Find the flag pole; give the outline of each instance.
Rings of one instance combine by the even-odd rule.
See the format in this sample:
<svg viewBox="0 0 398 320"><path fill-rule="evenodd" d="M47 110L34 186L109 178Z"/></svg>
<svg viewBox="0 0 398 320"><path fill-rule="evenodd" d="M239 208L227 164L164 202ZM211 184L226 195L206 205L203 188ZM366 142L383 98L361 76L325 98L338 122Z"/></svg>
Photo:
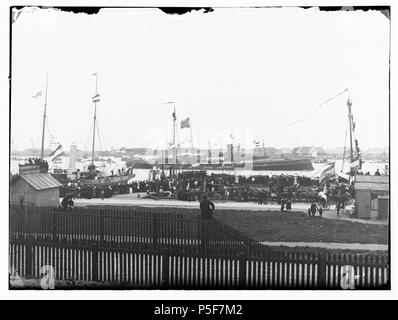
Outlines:
<svg viewBox="0 0 398 320"><path fill-rule="evenodd" d="M47 105L47 97L48 79L48 72L47 70L46 81L45 98L44 106L43 119L42 131L41 148L41 160L45 159L44 158L44 149L45 131L46 111Z"/></svg>

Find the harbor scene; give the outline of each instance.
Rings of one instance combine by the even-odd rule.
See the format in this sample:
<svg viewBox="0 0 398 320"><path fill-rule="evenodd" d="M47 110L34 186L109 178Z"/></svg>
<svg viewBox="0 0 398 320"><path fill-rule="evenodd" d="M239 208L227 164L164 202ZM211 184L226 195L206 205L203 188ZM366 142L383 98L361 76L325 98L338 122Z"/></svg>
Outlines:
<svg viewBox="0 0 398 320"><path fill-rule="evenodd" d="M388 289L390 285L389 249L390 211L390 161L388 80L385 66L364 72L356 60L362 45L370 50L363 63L387 61L385 37L368 37L366 32L346 26L325 12L294 10L231 10L224 8L188 11L183 17L166 8L101 9L95 18L42 8L14 9L15 67L12 85L9 173L9 265L10 289L43 289L42 274L50 275L44 289L191 289L195 290L212 289ZM279 37L270 34L267 44L250 39L234 24L241 14L263 28L272 26L266 17L294 18L304 23L306 17L319 24L334 42L330 43L311 35L311 41L295 30L295 37L281 29ZM375 11L349 16L361 27L373 22L384 36L388 29L385 13ZM31 29L46 35L33 50L39 58L37 66L24 62L25 39L30 39ZM72 23L85 27L74 41L65 26ZM236 32L237 41L223 28L213 31L221 20ZM68 46L86 51L85 55L65 54ZM331 61L330 67L319 59L326 47ZM99 43L89 45L82 40L92 34ZM260 29L244 25L246 32L261 35ZM118 29L121 37L112 37L108 31ZM198 63L192 65L188 57L198 57ZM63 42L54 35L54 29L62 34ZM60 57L71 58L65 65L60 63ZM310 24L298 27L309 33ZM283 46L297 50L297 57ZM344 49L348 56L335 56Z"/></svg>

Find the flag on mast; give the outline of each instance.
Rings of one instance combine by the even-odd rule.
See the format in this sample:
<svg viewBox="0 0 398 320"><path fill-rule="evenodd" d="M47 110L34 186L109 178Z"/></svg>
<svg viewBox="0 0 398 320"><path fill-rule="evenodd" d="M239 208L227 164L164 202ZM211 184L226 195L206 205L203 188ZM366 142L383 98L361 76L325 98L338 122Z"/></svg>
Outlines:
<svg viewBox="0 0 398 320"><path fill-rule="evenodd" d="M42 91L41 90L39 91L32 96L32 97L36 99L42 96Z"/></svg>
<svg viewBox="0 0 398 320"><path fill-rule="evenodd" d="M100 96L101 95L97 94L96 95L92 97L92 101L93 103L98 102L100 102Z"/></svg>
<svg viewBox="0 0 398 320"><path fill-rule="evenodd" d="M63 148L61 144L58 144L58 145L48 156L47 160L50 161L51 161L57 157L63 154L64 154Z"/></svg>
<svg viewBox="0 0 398 320"><path fill-rule="evenodd" d="M253 139L253 142L257 148L258 147L260 146L260 141L254 140Z"/></svg>
<svg viewBox="0 0 398 320"><path fill-rule="evenodd" d="M189 117L181 121L180 125L181 127L181 129L186 128L190 128L190 119Z"/></svg>

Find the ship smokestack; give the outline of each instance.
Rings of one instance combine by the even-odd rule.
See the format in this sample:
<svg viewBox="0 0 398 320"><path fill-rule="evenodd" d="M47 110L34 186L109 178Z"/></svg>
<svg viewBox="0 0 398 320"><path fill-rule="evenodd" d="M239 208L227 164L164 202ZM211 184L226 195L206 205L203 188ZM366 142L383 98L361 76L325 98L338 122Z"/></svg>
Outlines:
<svg viewBox="0 0 398 320"><path fill-rule="evenodd" d="M76 171L76 164L77 148L76 144L72 144L70 147L69 165L69 172L72 173Z"/></svg>

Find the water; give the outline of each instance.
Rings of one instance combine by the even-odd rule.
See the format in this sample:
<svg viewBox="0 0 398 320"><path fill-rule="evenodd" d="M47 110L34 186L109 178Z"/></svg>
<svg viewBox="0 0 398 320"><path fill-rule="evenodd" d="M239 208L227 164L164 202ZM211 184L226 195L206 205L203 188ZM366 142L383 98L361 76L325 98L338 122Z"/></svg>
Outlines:
<svg viewBox="0 0 398 320"><path fill-rule="evenodd" d="M223 173L227 174L248 176L255 175L268 175L268 176L285 174L286 175L314 177L317 177L322 170L327 164L323 163L313 163L314 170L304 171L256 171L240 169L234 170L208 170L208 174L215 173ZM118 169L126 168L126 163L119 158L113 157L107 157L102 160L94 162L95 164L100 170L110 174L112 169L116 174ZM377 169L384 175L386 162L369 162L367 161L363 163L362 169L364 173L369 172L373 175ZM134 169L134 174L136 175L133 180L147 180L149 175L149 169ZM65 169L69 168L69 157L60 157L61 161L62 162L50 165L50 169L52 168ZM18 173L18 164L24 162L22 159L20 160L11 160L11 166L10 170L12 174ZM76 168L84 171L91 161L88 159L76 163ZM336 172L340 172L342 167L342 160L335 160L336 166ZM345 162L343 172L349 172L349 164Z"/></svg>

